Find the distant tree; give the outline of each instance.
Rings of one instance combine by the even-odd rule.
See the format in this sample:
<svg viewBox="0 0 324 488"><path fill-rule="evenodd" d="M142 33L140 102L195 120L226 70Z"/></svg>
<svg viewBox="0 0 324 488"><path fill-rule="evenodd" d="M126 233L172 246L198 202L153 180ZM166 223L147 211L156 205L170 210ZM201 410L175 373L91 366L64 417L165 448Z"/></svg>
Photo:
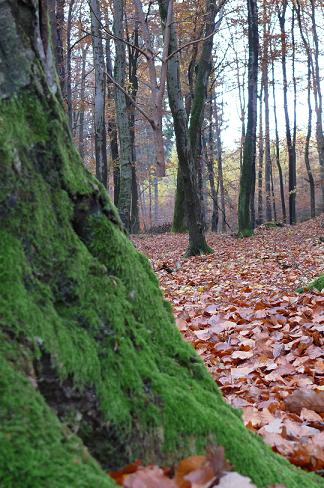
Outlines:
<svg viewBox="0 0 324 488"><path fill-rule="evenodd" d="M255 177L256 143L257 107L257 94L259 41L258 32L258 17L257 0L247 0L248 20L249 56L248 65L248 117L246 134L245 138L243 160L240 182L240 188L238 214L239 234L244 237L252 235L254 226L253 217L254 199Z"/></svg>

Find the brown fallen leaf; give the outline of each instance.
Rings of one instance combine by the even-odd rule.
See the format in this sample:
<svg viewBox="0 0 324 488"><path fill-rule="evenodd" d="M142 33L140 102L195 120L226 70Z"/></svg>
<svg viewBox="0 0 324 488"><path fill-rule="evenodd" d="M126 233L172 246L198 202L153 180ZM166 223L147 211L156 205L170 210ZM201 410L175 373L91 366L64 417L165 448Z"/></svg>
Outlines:
<svg viewBox="0 0 324 488"><path fill-rule="evenodd" d="M287 410L296 413L300 413L303 408L314 411L318 413L324 413L324 391L300 389L296 390L284 400Z"/></svg>
<svg viewBox="0 0 324 488"><path fill-rule="evenodd" d="M301 419L307 422L322 422L323 420L321 416L319 414L312 410L310 410L306 408L302 408L300 416L301 416Z"/></svg>

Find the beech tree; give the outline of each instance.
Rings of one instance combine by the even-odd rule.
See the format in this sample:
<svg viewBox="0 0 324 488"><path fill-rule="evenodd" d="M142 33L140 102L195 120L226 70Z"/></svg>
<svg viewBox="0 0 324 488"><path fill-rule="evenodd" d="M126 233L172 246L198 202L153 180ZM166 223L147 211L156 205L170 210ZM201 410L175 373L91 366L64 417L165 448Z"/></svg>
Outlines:
<svg viewBox="0 0 324 488"><path fill-rule="evenodd" d="M169 306L163 299L155 276L147 260L138 252L125 234L119 217L103 185L85 169L73 144L67 118L64 112L52 55L45 2L3 0L0 9L0 165L1 169L0 194L1 227L0 232L0 393L0 474L2 487L50 486L113 487L114 483L107 475L107 470L124 465L138 458L147 463L173 462L189 454L203 452L207 446L217 443L224 446L227 457L236 470L251 477L259 488L279 482L290 488L315 488L320 485L319 478L295 468L265 445L262 440L244 427L237 411L224 402L216 385L192 347L181 339Z"/></svg>
<svg viewBox="0 0 324 488"><path fill-rule="evenodd" d="M257 102L258 59L259 46L258 31L258 13L256 0L247 0L248 18L249 55L248 68L248 117L246 133L244 145L243 161L241 175L238 214L239 233L243 236L248 236L252 234L254 225L253 218L255 171L256 149Z"/></svg>

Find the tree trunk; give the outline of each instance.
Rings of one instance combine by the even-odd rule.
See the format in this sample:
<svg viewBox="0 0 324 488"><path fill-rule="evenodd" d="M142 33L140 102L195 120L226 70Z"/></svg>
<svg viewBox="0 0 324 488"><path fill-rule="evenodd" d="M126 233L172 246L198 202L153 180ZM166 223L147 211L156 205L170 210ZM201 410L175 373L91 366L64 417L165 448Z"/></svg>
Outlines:
<svg viewBox="0 0 324 488"><path fill-rule="evenodd" d="M259 99L259 125L258 148L258 209L256 225L261 225L264 219L263 216L263 172L264 150L264 146L263 123L263 84L261 81L261 85Z"/></svg>
<svg viewBox="0 0 324 488"><path fill-rule="evenodd" d="M133 181L132 160L133 162L132 140L127 109L127 100L125 94L115 86L115 95L116 115L118 131L120 151L119 155L120 169L120 181L118 203L118 209L122 220L127 230L130 231L131 225L132 189ZM126 54L124 42L118 39L124 39L124 26L123 22L124 8L124 4L123 0L114 0L114 33L116 37L115 42L115 46L116 54L114 70L114 78L119 85L124 88L125 82Z"/></svg>
<svg viewBox="0 0 324 488"><path fill-rule="evenodd" d="M207 253L211 251L207 244L204 234L204 227L201 204L198 192L198 185L195 170L195 163L191 146L187 124L187 118L183 100L180 78L179 61L177 54L170 58L168 62L167 81L169 102L171 110L173 116L176 139L177 153L185 190L186 211L188 219L189 243L186 253L187 256ZM174 21L170 26L170 52L174 52L178 47L177 36ZM169 0L159 0L160 13L164 29L168 14Z"/></svg>
<svg viewBox="0 0 324 488"><path fill-rule="evenodd" d="M321 194L322 198L321 205L321 210L324 211L324 143L323 120L323 100L321 87L320 64L319 59L320 55L319 48L319 42L315 17L315 4L314 0L310 0L311 6L312 29L315 48L314 59L315 68L314 79L314 85L316 120L316 135L318 155L319 156L320 172Z"/></svg>
<svg viewBox="0 0 324 488"><path fill-rule="evenodd" d="M259 487L281 482L289 488L316 488L320 483L315 476L302 472L274 453L257 437L245 428L236 411L224 402L214 381L193 349L181 339L170 310L164 301L148 261L138 253L123 231L121 223L103 186L85 170L72 141L54 77L44 2L3 0L0 9L0 61L3 69L0 84L0 170L1 219L0 240L0 328L1 332L0 373L1 406L0 413L0 470L4 487L16 488L54 486L65 488L70 486L112 488L116 486L106 473L139 457L145 463L171 464L188 455L203 452L206 446L218 443L225 446L225 455L237 471L250 476Z"/></svg>
<svg viewBox="0 0 324 488"><path fill-rule="evenodd" d="M65 0L56 0L56 23L55 48L56 63L59 77L61 85L62 93L65 100L67 95L66 90L66 75L65 66L64 43L64 34L65 18L64 16Z"/></svg>
<svg viewBox="0 0 324 488"><path fill-rule="evenodd" d="M110 148L112 163L113 178L114 188L114 203L117 208L118 202L120 186L120 170L119 159L118 136L115 112L109 114L109 116L107 125L110 142ZM106 41L106 63L107 71L108 75L112 76L113 72L111 57L110 39L108 38ZM112 83L107 76L108 85L107 90L107 98L108 104L111 108L114 97ZM109 20L107 17L107 26Z"/></svg>
<svg viewBox="0 0 324 488"><path fill-rule="evenodd" d="M175 201L173 218L172 227L172 231L176 233L183 233L188 231L185 200L185 195L184 180L182 176L181 169L179 162L178 161L177 179L176 186Z"/></svg>
<svg viewBox="0 0 324 488"><path fill-rule="evenodd" d="M262 81L264 92L265 125L265 182L266 204L266 218L267 222L272 222L271 190L271 159L270 136L270 124L269 101L269 76L268 72L269 68L269 47L270 27L267 12L267 7L265 1L263 1L263 32L264 42L263 46Z"/></svg>
<svg viewBox="0 0 324 488"><path fill-rule="evenodd" d="M226 218L225 195L223 169L222 147L221 132L221 123L220 110L217 105L217 101L215 99L215 122L216 144L216 150L217 168L218 180L220 199L221 221L221 232L225 233L227 229L226 224Z"/></svg>
<svg viewBox="0 0 324 488"><path fill-rule="evenodd" d="M85 107L85 90L86 66L87 58L88 46L84 47L83 45L82 50L82 68L81 75L80 98L80 102L81 108L80 106L79 125L79 144L78 144L80 156L84 161L84 150L85 146L84 135L84 129Z"/></svg>
<svg viewBox="0 0 324 488"><path fill-rule="evenodd" d="M210 187L210 191L212 202L212 209L211 228L212 232L217 232L218 230L219 215L218 200L218 193L219 183L216 190L215 183L215 174L214 170L215 152L214 142L213 127L213 97L211 93L209 103L209 122L208 141L209 155L207 150L207 146L205 143L206 149L206 160L207 164L208 176Z"/></svg>
<svg viewBox="0 0 324 488"><path fill-rule="evenodd" d="M281 57L282 64L283 84L284 107L286 130L286 137L288 152L289 178L289 220L290 224L296 224L296 150L291 135L290 122L288 106L288 92L287 69L287 63L286 59L287 55L287 47L285 25L285 18L287 6L287 0L284 0L282 7L282 11L278 6L278 15L281 33L281 46L282 50Z"/></svg>
<svg viewBox="0 0 324 488"><path fill-rule="evenodd" d="M305 147L304 159L310 188L310 212L311 218L314 218L316 213L315 187L315 183L312 171L309 157L309 153L310 143L312 131L312 109L311 96L312 74L312 56L309 44L305 36L303 29L301 15L301 10L299 2L297 4L297 17L299 25L300 32L307 55L307 66L308 70L307 89L308 120L307 132L306 136Z"/></svg>
<svg viewBox="0 0 324 488"><path fill-rule="evenodd" d="M247 0L248 12L248 34L249 38L248 91L248 118L244 149L243 162L240 181L240 189L238 215L239 233L242 237L249 236L253 233L253 217L254 199L255 177L256 141L257 109L257 90L258 68L258 53L259 49L258 32L258 23L257 4L256 0Z"/></svg>
<svg viewBox="0 0 324 488"><path fill-rule="evenodd" d="M273 106L275 126L275 141L276 163L279 177L280 193L281 202L282 216L283 223L287 222L286 206L285 199L285 191L284 187L283 174L280 159L280 145L278 127L277 113L276 96L275 82L274 61L273 54L271 51L272 61L272 78L273 100Z"/></svg>
<svg viewBox="0 0 324 488"><path fill-rule="evenodd" d="M103 46L101 35L101 15L99 3L99 0L90 0L89 6L90 6L91 25L93 53L95 76L95 93L94 116L95 146L96 176L106 188L108 181L107 157L106 138L105 115L105 104L106 82L104 57Z"/></svg>
<svg viewBox="0 0 324 488"><path fill-rule="evenodd" d="M72 131L73 127L73 113L72 92L72 68L71 63L72 59L71 40L72 18L73 12L73 8L76 0L70 0L68 12L67 24L66 35L67 52L66 57L66 92L67 108L69 124Z"/></svg>

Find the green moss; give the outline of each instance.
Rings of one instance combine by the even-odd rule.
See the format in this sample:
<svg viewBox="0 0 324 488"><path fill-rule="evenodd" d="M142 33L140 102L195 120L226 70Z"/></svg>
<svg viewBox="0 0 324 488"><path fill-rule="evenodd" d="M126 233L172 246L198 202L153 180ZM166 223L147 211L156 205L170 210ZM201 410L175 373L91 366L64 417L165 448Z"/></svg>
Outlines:
<svg viewBox="0 0 324 488"><path fill-rule="evenodd" d="M324 288L324 274L321 274L318 278L314 280L305 287L299 288L297 290L298 293L301 293L306 290L317 290L321 292Z"/></svg>
<svg viewBox="0 0 324 488"><path fill-rule="evenodd" d="M164 302L155 276L146 258L139 254L121 229L118 217L101 185L84 170L73 147L59 107L50 97L40 103L34 92L27 92L18 99L0 104L0 163L3 177L0 184L1 225L0 246L0 326L6 340L0 347L2 396L0 432L3 440L0 449L5 449L0 457L0 478L4 487L49 486L111 486L105 474L85 452L80 440L63 425L75 417L73 407L59 420L26 378L33 375L33 363L39 361L45 353L49 355L59 385L68 380L85 393L90 387L97 395L99 412L111 434L92 453L107 467L121 466L139 456L144 462L172 463L188 454L202 452L208 444L217 442L225 447L227 456L237 471L250 476L260 488L279 481L288 488L324 486L321 479L302 472L274 453L257 437L244 428L237 411L225 404L213 380L191 346L183 342L174 322L169 305ZM85 418L81 428L74 429L85 442L96 435Z"/></svg>
<svg viewBox="0 0 324 488"><path fill-rule="evenodd" d="M59 421L53 412L46 404L40 394L33 388L32 384L0 356L0 459L0 486L9 487L41 488L45 486L50 488L63 487L71 487L86 488L97 486L111 488L116 485L102 471L83 445L79 438L69 432Z"/></svg>

